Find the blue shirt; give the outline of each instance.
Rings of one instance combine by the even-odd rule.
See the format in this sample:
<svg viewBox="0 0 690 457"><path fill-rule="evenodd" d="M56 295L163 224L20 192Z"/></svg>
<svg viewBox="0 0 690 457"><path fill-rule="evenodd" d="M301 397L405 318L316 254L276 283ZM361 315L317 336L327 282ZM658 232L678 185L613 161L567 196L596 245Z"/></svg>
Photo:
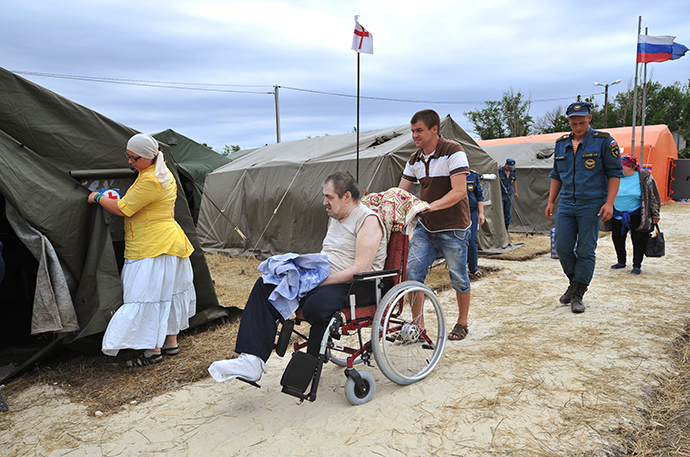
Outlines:
<svg viewBox="0 0 690 457"><path fill-rule="evenodd" d="M549 177L561 181L560 204L591 204L601 205L606 201L608 189L608 178L624 178L619 149L617 142L607 133L594 130L590 128L574 154L572 142L572 134L562 136L556 141L554 155L554 165Z"/></svg>
<svg viewBox="0 0 690 457"><path fill-rule="evenodd" d="M498 175L501 183L501 194L504 196L508 196L512 197L514 193L514 188L513 183L517 180L515 167L511 169L509 177L507 177L504 169L505 165L499 167L499 171Z"/></svg>
<svg viewBox="0 0 690 457"><path fill-rule="evenodd" d="M641 207L641 187L640 183L639 172L636 172L630 176L626 176L621 179L618 193L614 202L614 208L620 212L627 212L632 213ZM613 216L620 220L622 216Z"/></svg>
<svg viewBox="0 0 690 457"><path fill-rule="evenodd" d="M480 183L480 178L478 174L471 170L467 178L467 193L469 206L471 212L478 211L478 202L484 201L483 192Z"/></svg>

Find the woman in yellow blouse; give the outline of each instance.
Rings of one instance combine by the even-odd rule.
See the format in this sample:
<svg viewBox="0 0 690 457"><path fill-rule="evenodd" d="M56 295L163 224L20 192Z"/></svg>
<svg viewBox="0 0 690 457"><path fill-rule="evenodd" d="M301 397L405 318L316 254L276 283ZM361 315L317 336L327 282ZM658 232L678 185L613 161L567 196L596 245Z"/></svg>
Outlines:
<svg viewBox="0 0 690 457"><path fill-rule="evenodd" d="M134 367L160 363L164 355L177 355L179 351L177 343L177 333L189 327L189 319L196 312L196 295L193 283L193 271L189 257L194 249L181 228L174 219L174 206L177 195L177 186L174 178L165 164L163 154L159 151L157 141L147 134L136 134L128 141L126 155L129 162L139 173L134 183L120 200L110 199L97 192L90 193L87 202L98 204L111 213L125 218L125 261L121 276L123 287L123 304L111 318L103 338L102 351L107 355L115 356L120 349L145 349L144 353L137 358L127 362L127 366Z"/></svg>

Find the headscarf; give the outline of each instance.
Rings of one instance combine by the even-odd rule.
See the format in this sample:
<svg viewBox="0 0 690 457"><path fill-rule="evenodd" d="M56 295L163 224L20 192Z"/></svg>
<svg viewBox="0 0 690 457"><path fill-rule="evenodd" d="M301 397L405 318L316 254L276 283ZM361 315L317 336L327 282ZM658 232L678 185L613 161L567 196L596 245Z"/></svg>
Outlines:
<svg viewBox="0 0 690 457"><path fill-rule="evenodd" d="M162 153L158 148L158 143L154 138L149 135L139 133L130 138L127 144L127 150L131 151L142 157L149 159L155 159L155 169L154 174L163 188L167 189L171 181L168 170L164 162L164 158Z"/></svg>
<svg viewBox="0 0 690 457"><path fill-rule="evenodd" d="M622 157L622 165L625 166L629 167L635 170L635 171L639 171L641 167L638 162L636 157L635 156L630 154L627 154Z"/></svg>

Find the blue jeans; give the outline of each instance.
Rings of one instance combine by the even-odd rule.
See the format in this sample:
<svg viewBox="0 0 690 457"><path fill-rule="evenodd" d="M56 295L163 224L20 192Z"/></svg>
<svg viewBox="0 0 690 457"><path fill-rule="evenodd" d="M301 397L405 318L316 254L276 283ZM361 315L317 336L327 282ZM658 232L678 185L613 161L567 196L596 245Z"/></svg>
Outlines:
<svg viewBox="0 0 690 457"><path fill-rule="evenodd" d="M574 205L560 202L556 216L556 229L555 240L556 250L563 270L566 275L572 276L574 281L589 285L594 273L596 256L595 251L597 246L601 216L597 215L602 205ZM577 241L577 249L574 248Z"/></svg>
<svg viewBox="0 0 690 457"><path fill-rule="evenodd" d="M424 282L430 267L440 252L445 259L448 267L453 288L460 294L470 294L470 284L467 269L467 253L469 230L452 230L437 232L428 232L420 222L416 224L409 250L407 268L407 279L416 281Z"/></svg>
<svg viewBox="0 0 690 457"><path fill-rule="evenodd" d="M471 218L472 224L470 230L470 235L468 243L468 251L467 256L468 264L468 268L471 273L475 273L478 268L478 230L479 226L478 219L478 210L471 210Z"/></svg>

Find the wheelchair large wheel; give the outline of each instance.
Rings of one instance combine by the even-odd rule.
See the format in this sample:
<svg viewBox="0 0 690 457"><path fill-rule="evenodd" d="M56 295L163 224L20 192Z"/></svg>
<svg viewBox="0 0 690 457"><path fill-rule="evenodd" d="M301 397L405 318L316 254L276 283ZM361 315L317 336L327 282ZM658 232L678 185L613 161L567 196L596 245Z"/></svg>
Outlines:
<svg viewBox="0 0 690 457"><path fill-rule="evenodd" d="M400 385L412 384L426 377L437 365L445 348L446 338L446 325L444 312L438 299L430 288L423 284L415 281L406 281L395 286L383 297L375 315L372 333L373 352L378 366L387 378ZM413 312L412 303L413 297L421 295L423 299L421 308Z"/></svg>
<svg viewBox="0 0 690 457"><path fill-rule="evenodd" d="M352 405L360 405L366 403L371 400L375 392L375 381L373 375L366 371L358 371L363 381L366 386L366 390L359 389L356 385L354 378L348 377L345 386L345 396Z"/></svg>

